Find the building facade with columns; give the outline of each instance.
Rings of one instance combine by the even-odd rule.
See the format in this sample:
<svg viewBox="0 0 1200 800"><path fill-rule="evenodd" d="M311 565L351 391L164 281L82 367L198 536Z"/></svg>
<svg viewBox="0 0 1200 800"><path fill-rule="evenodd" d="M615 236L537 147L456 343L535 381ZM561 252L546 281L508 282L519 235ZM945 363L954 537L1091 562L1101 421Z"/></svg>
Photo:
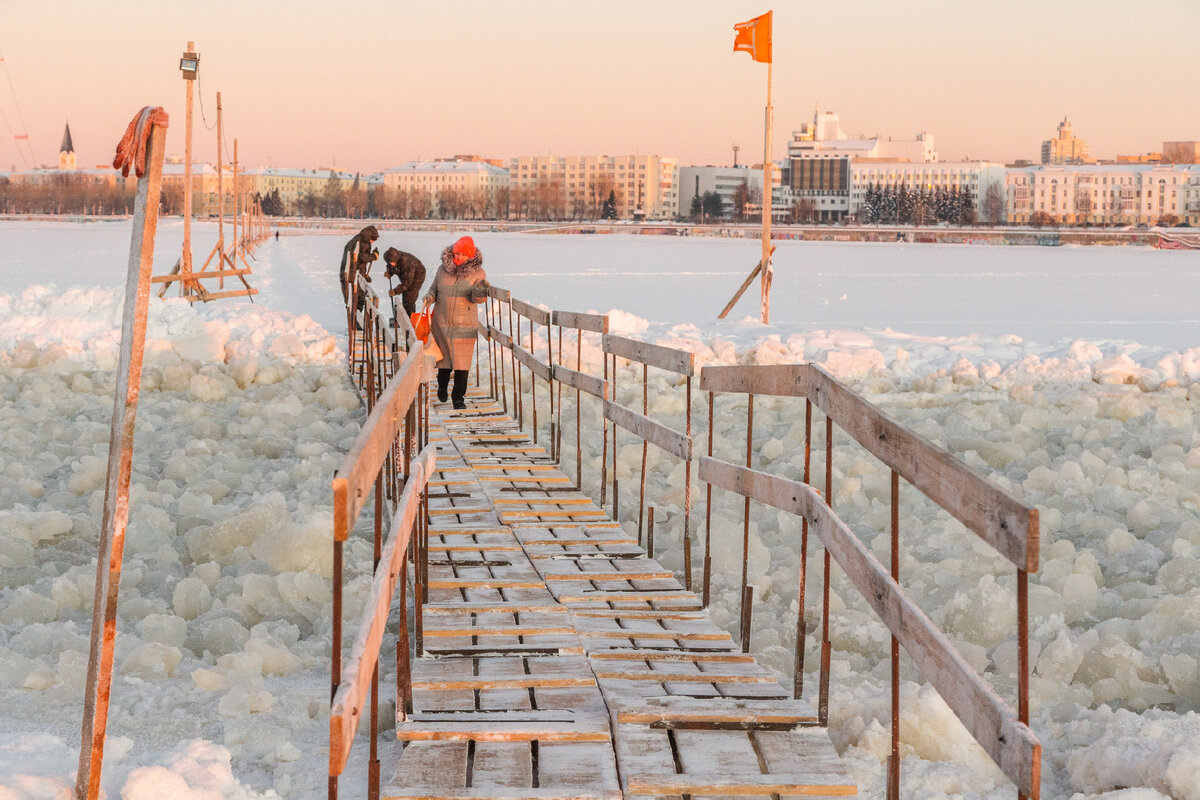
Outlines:
<svg viewBox="0 0 1200 800"><path fill-rule="evenodd" d="M1173 217L1178 221L1200 220L1200 182L1195 181L1200 171L1192 165L1144 164L1064 165L1006 169L1005 181L1008 221L1014 224L1027 224L1039 218L1043 221L1069 225L1159 225Z"/></svg>

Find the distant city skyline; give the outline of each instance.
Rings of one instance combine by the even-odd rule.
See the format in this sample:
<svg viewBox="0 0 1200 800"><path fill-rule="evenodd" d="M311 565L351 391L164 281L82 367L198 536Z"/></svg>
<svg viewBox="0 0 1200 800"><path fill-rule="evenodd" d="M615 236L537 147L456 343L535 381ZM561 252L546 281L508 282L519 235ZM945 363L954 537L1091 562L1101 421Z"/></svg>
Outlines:
<svg viewBox="0 0 1200 800"><path fill-rule="evenodd" d="M106 163L128 119L142 104L162 104L171 116L168 153L184 154L184 85L176 64L189 38L201 56L194 126L195 159L215 161L216 91L222 92L227 144L237 137L242 161L250 166L335 166L354 172L374 172L411 160L474 153L489 157L558 154L662 154L689 164L730 164L736 142L741 163L761 162L766 67L732 51L733 24L774 8L774 158L783 158L792 131L811 119L814 107L837 112L848 133L910 138L920 130L933 134L942 159L1039 160L1041 146L1065 115L1098 159L1157 150L1165 140L1200 139L1200 105L1166 99L1190 77L1191 34L1200 22L1200 4L1187 0L1115 1L1097 5L1070 0L1017 0L999 5L933 0L913 5L867 0L836 5L703 0L577 4L532 0L517 6L487 2L398 3L375 0L339 4L336 15L314 0L145 6L126 0L97 4L55 0L0 0L0 115L0 168L55 165L65 123L70 122L80 167Z"/></svg>

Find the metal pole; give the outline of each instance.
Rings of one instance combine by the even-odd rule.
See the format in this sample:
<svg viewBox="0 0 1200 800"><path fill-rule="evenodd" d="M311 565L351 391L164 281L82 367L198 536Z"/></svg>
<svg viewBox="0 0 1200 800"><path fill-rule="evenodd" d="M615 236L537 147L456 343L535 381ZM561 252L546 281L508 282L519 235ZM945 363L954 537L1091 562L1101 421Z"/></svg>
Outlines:
<svg viewBox="0 0 1200 800"><path fill-rule="evenodd" d="M900 776L900 713L899 642L895 635L891 635L891 753L888 761L887 782L887 800L899 800ZM898 583L899 559L899 474L893 469L891 475L891 560L890 567L892 579Z"/></svg>
<svg viewBox="0 0 1200 800"><path fill-rule="evenodd" d="M690 527L692 500L692 464L690 456L685 462L685 505L683 539L683 549L685 588L690 591L692 587L692 545L690 537ZM686 376L686 434L690 442L692 434L692 376Z"/></svg>
<svg viewBox="0 0 1200 800"><path fill-rule="evenodd" d="M709 607L711 583L711 528L712 506L712 483L706 483L705 539L705 548L703 566L703 604L705 608ZM707 453L710 459L713 455L713 416L714 394L711 390L708 394L708 444Z"/></svg>
<svg viewBox="0 0 1200 800"><path fill-rule="evenodd" d="M829 550L825 547L823 562L822 648L821 655L818 713L820 726L828 726L828 705L831 647L829 636L829 612L830 600L831 556ZM825 433L826 462L825 487L825 500L832 509L832 448L833 422L831 417L826 416Z"/></svg>
<svg viewBox="0 0 1200 800"><path fill-rule="evenodd" d="M772 62L768 60L767 85L767 101L764 114L765 118L764 126L765 130L762 202L762 269L760 281L762 297L761 302L762 323L768 324L770 315L770 290L773 273L771 261L771 224L773 192L772 173L772 131L773 111L771 103Z"/></svg>
<svg viewBox="0 0 1200 800"><path fill-rule="evenodd" d="M639 492L638 525L638 532L639 544L642 540L647 472L648 442L643 438ZM648 415L648 366L643 362L643 415Z"/></svg>
<svg viewBox="0 0 1200 800"><path fill-rule="evenodd" d="M741 596L743 604L742 615L742 627L739 635L743 642L743 651L748 652L747 646L748 634L746 623L746 603L748 583L748 558L750 499L748 495L744 499L743 540L743 549L741 583ZM746 448L746 467L751 468L752 458L753 426L754 395L748 393Z"/></svg>
<svg viewBox="0 0 1200 800"><path fill-rule="evenodd" d="M805 517L802 522L800 565L799 570L797 636L795 654L794 699L801 699L803 690L805 655L805 647L807 636L807 622L805 616L809 521ZM812 401L806 399L805 416L805 433L803 479L805 484L810 484L811 462Z"/></svg>

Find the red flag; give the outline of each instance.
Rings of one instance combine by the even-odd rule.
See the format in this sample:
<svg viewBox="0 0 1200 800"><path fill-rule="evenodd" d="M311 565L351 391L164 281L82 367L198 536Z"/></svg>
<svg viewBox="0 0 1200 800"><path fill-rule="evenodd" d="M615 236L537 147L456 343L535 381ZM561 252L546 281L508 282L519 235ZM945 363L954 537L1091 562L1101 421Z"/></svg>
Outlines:
<svg viewBox="0 0 1200 800"><path fill-rule="evenodd" d="M742 51L750 53L755 61L767 63L772 62L772 10L764 14L733 26L736 33L733 51Z"/></svg>

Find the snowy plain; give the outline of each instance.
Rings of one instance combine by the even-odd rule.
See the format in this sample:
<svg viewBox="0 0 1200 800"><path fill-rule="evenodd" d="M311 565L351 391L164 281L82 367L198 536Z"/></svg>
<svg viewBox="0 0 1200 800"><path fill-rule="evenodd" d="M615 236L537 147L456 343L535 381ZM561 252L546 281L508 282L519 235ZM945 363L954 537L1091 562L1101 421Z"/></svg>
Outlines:
<svg viewBox="0 0 1200 800"><path fill-rule="evenodd" d="M724 323L713 320L758 257L754 241L646 236L584 236L477 233L491 282L555 310L611 311L614 331L696 351L699 363L820 363L907 425L984 471L1041 512L1042 570L1032 577L1033 728L1044 744L1044 798L1200 799L1200 425L1193 406L1200 398L1200 253L1134 249L778 242L770 327L757 323L757 284ZM343 313L335 268L348 231L283 235L260 246L251 279L259 297L192 308L178 299L152 300L145 381L139 417L105 788L111 798L312 797L324 791L329 611L330 478L364 417L342 371ZM129 224L2 221L0 225L0 731L0 799L67 796L76 762L82 683ZM903 498L901 581L1005 699L1014 699L1013 575L1000 559L910 490ZM881 797L887 721L887 633L843 580L835 579L831 734L866 797ZM1000 798L1014 793L915 674L904 671L904 797ZM752 524L751 578L756 587L753 648L786 678L792 674L798 522L771 511ZM838 441L834 461L835 508L880 556L886 553L887 474L870 456ZM780 474L799 475L804 421L794 401L756 402L755 466ZM715 618L734 630L741 530L740 503L718 497L714 510ZM683 504L682 465L650 451L650 481L664 541L677 541ZM378 245L410 250L432 268L455 234L385 232ZM743 447L745 400L724 399L717 453L735 461ZM356 541L348 550L351 606L363 599L370 565L370 545ZM680 387L655 375L656 415L675 420L684 412ZM161 222L155 272L163 272L178 257L181 223ZM617 473L626 487L636 482L642 448L623 440ZM215 236L215 225L197 225L193 239L201 262ZM344 782L349 797L362 788L361 746ZM584 458L598 468L599 438L584 444ZM806 690L815 689L815 649L809 647ZM678 570L679 556L660 543L660 560ZM809 587L820 587L819 559L810 559ZM584 364L598 370L599 352L589 345ZM636 387L633 371L619 380L627 393ZM819 620L810 592L809 631Z"/></svg>

